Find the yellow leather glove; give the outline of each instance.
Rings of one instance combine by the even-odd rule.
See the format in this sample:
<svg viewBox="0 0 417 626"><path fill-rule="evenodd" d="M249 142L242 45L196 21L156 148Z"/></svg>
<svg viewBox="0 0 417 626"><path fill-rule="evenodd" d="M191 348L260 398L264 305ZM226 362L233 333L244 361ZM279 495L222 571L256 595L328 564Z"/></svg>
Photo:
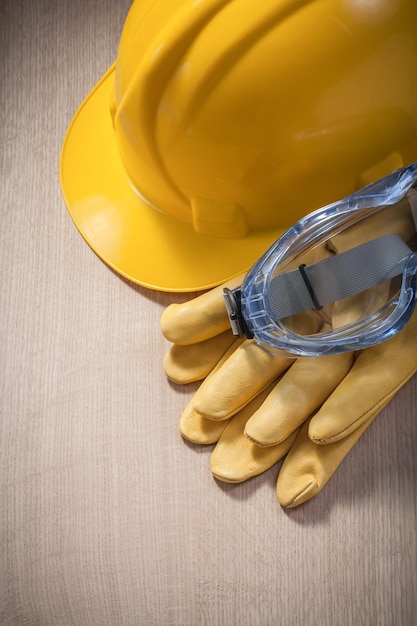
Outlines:
<svg viewBox="0 0 417 626"><path fill-rule="evenodd" d="M226 482L241 482L268 469L286 455L277 482L277 497L282 506L293 507L317 495L360 436L387 403L415 372L417 367L417 316L393 339L358 353L291 359L272 356L250 340L236 340L229 331L221 332L227 321L227 314L219 315L222 304L222 289L216 289L182 305L172 305L164 312L161 322L164 335L172 341L183 341L188 332L196 343L189 346L174 344L165 356L164 366L167 376L176 383L183 384L206 377L180 418L179 428L183 437L195 443L204 444L217 443L211 457L211 469L215 477ZM218 328L220 332L212 338L197 342L199 323L204 337L208 328ZM198 310L206 314L196 321Z"/></svg>
<svg viewBox="0 0 417 626"><path fill-rule="evenodd" d="M308 500L320 491L357 440L381 410L415 372L417 367L417 316L393 339L358 353L292 359L270 355L250 340L237 340L228 329L229 323L223 300L223 287L219 287L187 303L168 307L161 319L161 328L166 338L173 343L164 360L164 369L169 378L179 384L205 379L181 416L179 427L183 437L195 443L216 445L211 457L211 469L215 477L225 482L241 482L268 469L286 455L277 480L277 498L283 506L294 507ZM243 277L239 277L227 285L231 289L241 283ZM355 241L361 242L356 229ZM408 222L405 227L408 233L411 227ZM338 240L339 248L343 248L343 242Z"/></svg>

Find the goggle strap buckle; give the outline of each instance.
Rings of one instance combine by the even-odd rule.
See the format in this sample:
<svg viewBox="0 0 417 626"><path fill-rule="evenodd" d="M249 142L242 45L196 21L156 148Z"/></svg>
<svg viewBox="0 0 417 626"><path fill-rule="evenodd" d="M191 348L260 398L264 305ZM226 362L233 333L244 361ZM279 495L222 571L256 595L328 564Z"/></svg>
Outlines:
<svg viewBox="0 0 417 626"><path fill-rule="evenodd" d="M241 306L241 290L238 288L231 290L224 287L223 291L226 307L233 335L243 338L252 339L254 335L253 334L248 327L246 321L243 316Z"/></svg>

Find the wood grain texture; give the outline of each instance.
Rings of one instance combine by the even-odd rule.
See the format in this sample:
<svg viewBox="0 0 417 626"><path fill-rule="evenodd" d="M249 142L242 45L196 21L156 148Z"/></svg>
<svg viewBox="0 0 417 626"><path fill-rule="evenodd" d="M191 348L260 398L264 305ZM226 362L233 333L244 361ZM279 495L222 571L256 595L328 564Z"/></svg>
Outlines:
<svg viewBox="0 0 417 626"><path fill-rule="evenodd" d="M177 626L274 626L280 624L319 626L411 626L417 624L417 505L416 379L411 380L369 428L320 495L299 509L284 512L276 502L275 489L278 467L242 485L220 485L209 472L210 449L184 444L177 432L177 420L193 389L177 389L166 381L160 364L167 345L158 330L162 308L180 297L147 291L122 280L99 260L79 236L66 211L59 189L58 162L63 136L77 106L113 60L130 0L91 0L4 0L0 3L1 133L0 297L1 517L0 625L5 626Z"/></svg>

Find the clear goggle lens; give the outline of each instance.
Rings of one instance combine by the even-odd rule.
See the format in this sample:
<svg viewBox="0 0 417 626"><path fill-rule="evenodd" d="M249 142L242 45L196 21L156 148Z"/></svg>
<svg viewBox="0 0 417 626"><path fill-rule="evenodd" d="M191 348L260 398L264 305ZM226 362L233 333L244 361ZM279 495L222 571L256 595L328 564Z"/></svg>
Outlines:
<svg viewBox="0 0 417 626"><path fill-rule="evenodd" d="M234 333L254 339L267 350L306 356L338 353L360 349L384 341L398 332L408 321L414 309L416 298L417 256L416 249L417 193L417 163L397 171L342 200L318 210L299 221L282 236L250 270L240 288L225 293L226 304Z"/></svg>

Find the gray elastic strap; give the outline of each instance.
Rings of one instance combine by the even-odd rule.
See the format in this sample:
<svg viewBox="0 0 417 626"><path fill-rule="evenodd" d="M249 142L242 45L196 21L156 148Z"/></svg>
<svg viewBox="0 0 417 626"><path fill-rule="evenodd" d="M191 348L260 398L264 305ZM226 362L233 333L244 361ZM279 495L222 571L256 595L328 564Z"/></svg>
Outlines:
<svg viewBox="0 0 417 626"><path fill-rule="evenodd" d="M299 269L279 274L272 279L270 285L270 300L276 319L281 319L306 310L323 306L362 292L402 273L406 259L412 252L403 240L397 235L388 235L376 239L349 250L308 266L303 266Z"/></svg>

